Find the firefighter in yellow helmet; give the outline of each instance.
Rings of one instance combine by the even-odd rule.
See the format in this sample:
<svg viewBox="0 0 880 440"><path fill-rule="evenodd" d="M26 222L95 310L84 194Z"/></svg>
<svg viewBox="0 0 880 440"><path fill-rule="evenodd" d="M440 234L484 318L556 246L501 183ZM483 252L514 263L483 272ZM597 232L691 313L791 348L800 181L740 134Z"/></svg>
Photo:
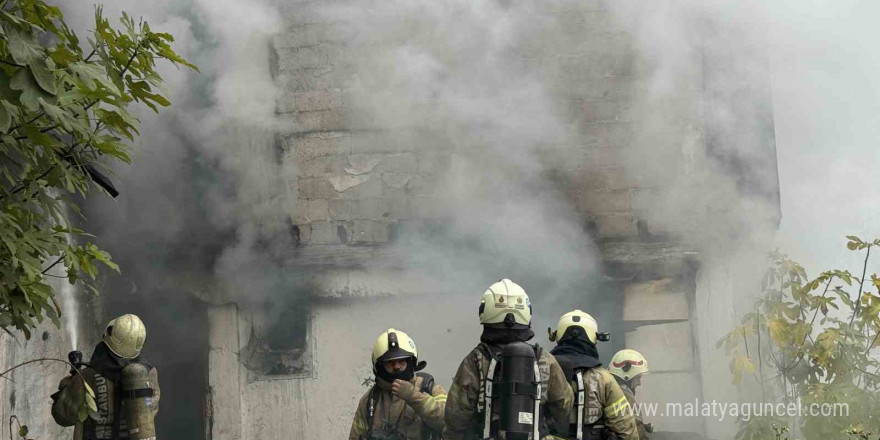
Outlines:
<svg viewBox="0 0 880 440"><path fill-rule="evenodd" d="M552 438L548 427L560 419L567 419L572 405L573 394L562 370L554 357L536 344L525 343L535 336L531 328L531 306L527 293L519 286L507 278L491 285L484 293L479 308L479 316L483 329L479 344L462 361L453 380L446 409L446 424L443 434L444 440L520 438L541 439Z"/></svg>
<svg viewBox="0 0 880 440"><path fill-rule="evenodd" d="M446 392L442 386L435 384L432 376L426 373L418 372L426 367L426 362L418 360L418 351L414 341L404 332L390 328L377 338L373 346L371 360L376 382L360 400L350 431L349 440L409 440L438 439L443 427Z"/></svg>
<svg viewBox="0 0 880 440"><path fill-rule="evenodd" d="M596 345L599 338L597 321L591 316L578 309L561 316L555 330L548 329L550 341L556 341L557 345L552 351L571 383L577 402L566 422L554 426L557 433L570 439L585 440L595 440L613 438L624 440L635 440L639 439L635 418L623 391L610 373L601 366ZM607 334L602 334L602 339L607 341Z"/></svg>
<svg viewBox="0 0 880 440"><path fill-rule="evenodd" d="M640 385L641 376L649 372L647 360L638 351L630 349L624 349L616 353L612 359L609 370L619 384L631 407L638 408L635 397L636 388ZM636 410L635 415L639 433L640 440L648 440L650 437L649 433L654 431L651 424L645 424L641 418L640 414Z"/></svg>
<svg viewBox="0 0 880 440"><path fill-rule="evenodd" d="M132 314L126 314L111 320L106 327L101 342L97 344L88 363L83 363L81 352L75 351L70 353L69 358L74 367L71 371L71 375L61 380L58 392L53 394L52 415L57 424L64 426L75 426L73 440L115 439L155 439L154 418L157 412L160 395L157 370L139 355L146 339L146 329L140 318ZM93 391L94 398L87 397L88 391L85 383Z"/></svg>

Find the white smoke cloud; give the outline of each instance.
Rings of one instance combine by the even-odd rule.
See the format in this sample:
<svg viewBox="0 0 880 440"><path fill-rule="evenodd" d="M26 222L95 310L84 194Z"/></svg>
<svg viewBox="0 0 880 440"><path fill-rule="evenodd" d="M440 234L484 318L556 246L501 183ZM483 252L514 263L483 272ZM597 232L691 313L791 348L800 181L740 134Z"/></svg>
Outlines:
<svg viewBox="0 0 880 440"><path fill-rule="evenodd" d="M876 232L878 188L876 130L880 59L869 45L876 40L876 6L854 1L829 2L623 1L585 3L612 12L622 33L608 43L636 53L631 73L639 78L630 92L633 147L620 152L628 178L639 183L649 224L666 230L689 231L689 238L716 261L738 251L759 252L770 246L775 204L742 191L734 174L704 157L707 108L712 108L714 131L722 134L721 152L751 158L762 153L767 139L755 120L735 119L764 111L765 90L750 86L771 81L783 212L780 243L791 249L794 257L823 268L838 265L843 234ZM587 292L586 282L596 275L595 250L570 202L547 179L544 160L552 149L584 143L554 68L541 63L541 56L562 49L578 52L585 44L564 34L565 11L585 6L580 1L486 2L417 0L328 4L321 16L343 24L353 73L345 99L363 126L392 130L404 141L443 146L455 156L444 179L436 183L435 213L447 221L454 243L416 238L404 244L410 270L442 282L443 289L476 295L491 281L505 276L521 282L548 307L574 292ZM148 266L138 279L162 279L158 274L207 270L223 293L243 292L256 303L289 282L280 256L289 244L288 217L296 202L290 192L297 171L277 162L273 134L292 122L275 116L276 99L284 92L270 74L270 36L284 30L283 14L270 2L180 1L148 2L121 1L106 5L105 14L114 18L122 10L176 36L175 48L202 68L201 76L166 65L162 68L174 106L160 117L141 113L143 140L135 147L134 166L119 169L120 201L98 205L104 220L100 239L116 245L116 256ZM712 84L719 95L704 96L706 55L727 59L730 69L719 68ZM194 260L161 251L157 257L169 265L143 261L151 248L170 245L196 249ZM85 29L93 11L72 3L65 11L78 28ZM560 306L537 311L545 323L563 311ZM755 171L759 182L774 178L764 170ZM462 310L472 315L475 301L462 302ZM123 267L124 274L140 271L132 264Z"/></svg>

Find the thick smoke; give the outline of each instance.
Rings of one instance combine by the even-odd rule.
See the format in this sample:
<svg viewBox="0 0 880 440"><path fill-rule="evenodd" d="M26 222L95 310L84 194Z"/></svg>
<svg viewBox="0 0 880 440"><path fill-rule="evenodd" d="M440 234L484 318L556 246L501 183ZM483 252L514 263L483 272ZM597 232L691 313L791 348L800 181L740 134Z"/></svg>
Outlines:
<svg viewBox="0 0 880 440"><path fill-rule="evenodd" d="M96 196L89 203L86 229L97 234L100 245L108 250L122 269L121 275L105 277L97 321L86 325L93 333L77 347L89 354L97 336L91 327L98 329L111 317L124 313L137 313L146 323L149 335L143 354L161 369L164 419L158 426L160 436L170 438L204 438L205 373L207 354L205 302L229 301L234 296L244 306L275 293L284 283L283 263L275 256L292 243L289 233L290 171L277 161L274 133L282 129L273 109L279 92L269 70L269 39L283 27L277 11L268 2L198 1L122 2L104 5L104 15L114 22L123 11L150 24L150 28L175 35L174 50L200 67L201 74L158 61L172 107L157 114L138 110L141 136L133 148L133 166L119 166L113 179L122 194L116 201ZM63 6L68 22L82 36L93 27L93 9L73 1Z"/></svg>
<svg viewBox="0 0 880 440"><path fill-rule="evenodd" d="M824 227L817 222L842 224L835 237L851 232L835 213L848 209L838 202L880 187L865 164L878 161L863 114L873 112L877 93L867 93L839 115L824 107L846 108L829 86L853 58L867 60L842 79L846 96L859 95L876 66L862 42L874 40L866 24L843 34L824 17L827 5L804 5L800 2L684 2L588 1L592 8L611 10L616 20L608 47L634 53L628 74L635 79L624 118L632 122L630 148L618 152L628 179L639 184L635 202L653 231L684 231L710 268L698 283L708 292L697 306L698 318L718 328L699 336L701 349L710 350L741 293L755 290L756 258L768 247L779 216L775 156L764 149L774 145L773 116L780 145L783 221L787 245ZM434 236L405 235L399 244L415 286L433 285L438 293L467 293L460 312L473 318L474 296L494 280L507 276L526 286L536 304L536 322L549 323L570 307L592 308L602 324L620 314L596 304L597 257L581 218L548 171L557 166L546 159L557 149L590 142L572 113L566 82L541 57L561 50L578 52L582 43L564 33L567 12L584 6L568 1L414 1L328 3L321 16L341 25L354 73L346 85L346 102L357 126L394 133L398 140L453 153L441 180L424 184L436 188L429 206L442 225ZM175 48L202 68L200 75L168 66L162 68L174 106L159 116L141 113L143 139L134 149L134 166L118 168L119 200L91 205L90 227L122 266L123 274L107 282L108 315L133 311L143 316L153 332L146 353L172 372L199 366L205 345L203 308L190 294L212 301L234 300L243 305L260 305L298 283L285 264L292 243L288 219L297 202L292 194L297 171L289 161L278 161L274 136L296 122L275 116L276 100L283 92L270 74L270 37L284 30L285 23L271 2L195 1L115 2L104 7L110 18L125 10L176 36ZM839 140L860 148L861 165L842 159L828 167L829 144ZM64 11L79 30L88 28L92 11L72 2ZM833 208L804 209L814 192ZM823 57L843 47L860 47L861 52L842 51L817 71ZM834 190L811 183L831 180L857 183ZM183 427L165 426L181 438L190 438L191 419ZM867 9L844 18L877 16ZM198 395L183 407L200 408ZM877 215L861 214L865 226ZM725 371L726 363L719 361L712 371ZM771 78L776 102L769 102Z"/></svg>
<svg viewBox="0 0 880 440"><path fill-rule="evenodd" d="M440 237L411 236L402 246L411 270L442 281L438 288L451 293L469 293L467 313L472 313L473 297L493 281L507 276L525 285L533 293L534 301L549 305L554 297L586 290L585 281L595 275L594 249L576 213L546 178L538 149L569 146L576 142L571 123L564 118L542 66L527 57L562 38L555 30L555 18L541 5L531 3L394 1L390 2L360 2L324 8L323 18L350 30L352 36L348 44L354 74L346 97L356 116L367 120L371 129L385 130L416 144L416 148L432 148L452 155L430 200L434 207L430 214L444 223Z"/></svg>
<svg viewBox="0 0 880 440"><path fill-rule="evenodd" d="M647 178L649 184L667 184L659 193L649 219L661 223L683 225L703 255L695 310L699 330L697 341L703 367L704 398L731 396L726 371L727 358L714 349L714 343L749 308L758 289L757 277L764 269L763 253L777 245L805 264L813 277L822 269L858 267L857 263L843 248L845 234L876 235L876 211L867 200L877 198L876 173L870 173L880 158L875 149L877 89L872 80L878 74L878 58L863 44L877 39L876 30L865 17L876 13L876 6L855 2L843 3L693 1L661 2L622 1L608 3L622 28L633 34L647 86L639 93L634 112L640 115L639 141L636 155L650 158L643 162L629 160L628 171ZM678 165L662 158L662 141L682 139L675 134L662 132L669 120L694 118L703 126L670 147L686 152L694 144L703 149L693 157L707 157L682 173L669 173ZM732 421L723 424L706 419L710 435L731 436ZM777 184L775 157L778 151L780 200L771 190ZM778 147L772 156L760 156L774 141ZM744 391L739 398L756 401L761 397ZM775 234L778 218L777 203L781 204L780 234ZM704 95L695 101L694 88Z"/></svg>

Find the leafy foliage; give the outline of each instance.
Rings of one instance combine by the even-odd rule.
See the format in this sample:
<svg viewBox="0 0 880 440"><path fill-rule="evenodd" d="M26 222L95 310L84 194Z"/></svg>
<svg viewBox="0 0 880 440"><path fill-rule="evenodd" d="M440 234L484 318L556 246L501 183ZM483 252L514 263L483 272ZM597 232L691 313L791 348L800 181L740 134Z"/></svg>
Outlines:
<svg viewBox="0 0 880 440"><path fill-rule="evenodd" d="M164 59L175 64L197 69L171 49L172 35L152 31L146 22L137 22L124 13L120 30L114 29L97 6L95 13L95 27L86 41L91 53L84 55L80 40L66 25L60 10L39 0L0 0L0 328L8 332L11 326L30 337L30 329L47 317L58 325L61 312L52 286L46 282L50 270L63 261L68 282L86 284L98 275L98 264L119 271L108 254L90 242L91 236L73 226L70 216L82 216L76 198L87 196L95 184L115 197L115 189L105 175L111 161L130 162L129 145L138 135L138 120L127 111L132 102L144 105L155 111L170 104L162 91L162 79L155 69L157 60Z"/></svg>
<svg viewBox="0 0 880 440"><path fill-rule="evenodd" d="M832 417L807 415L793 420L765 417L754 418L741 424L737 439L750 440L780 438L780 431L767 426L787 426L793 423L802 436L808 439L846 438L856 432L880 432L880 361L874 352L880 333L880 279L876 274L868 276L867 271L871 250L880 246L880 239L868 242L854 236L848 236L847 249L866 254L860 277L846 270L828 270L811 279L802 266L777 252L771 254L769 268L762 281L763 294L756 300L753 311L743 317L740 325L717 342L731 357L730 368L734 382L741 382L745 376L752 376L760 386L764 402L800 402L804 405L821 404L847 404L850 414Z"/></svg>

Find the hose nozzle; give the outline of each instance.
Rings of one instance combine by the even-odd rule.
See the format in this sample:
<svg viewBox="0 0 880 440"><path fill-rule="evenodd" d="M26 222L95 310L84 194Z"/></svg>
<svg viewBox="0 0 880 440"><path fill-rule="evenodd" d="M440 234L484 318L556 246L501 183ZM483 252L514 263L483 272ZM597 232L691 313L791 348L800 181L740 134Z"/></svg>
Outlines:
<svg viewBox="0 0 880 440"><path fill-rule="evenodd" d="M82 351L75 350L68 353L68 359L69 363L73 365L72 366L70 372L72 374L76 373L76 372L83 364L82 360L83 358Z"/></svg>

